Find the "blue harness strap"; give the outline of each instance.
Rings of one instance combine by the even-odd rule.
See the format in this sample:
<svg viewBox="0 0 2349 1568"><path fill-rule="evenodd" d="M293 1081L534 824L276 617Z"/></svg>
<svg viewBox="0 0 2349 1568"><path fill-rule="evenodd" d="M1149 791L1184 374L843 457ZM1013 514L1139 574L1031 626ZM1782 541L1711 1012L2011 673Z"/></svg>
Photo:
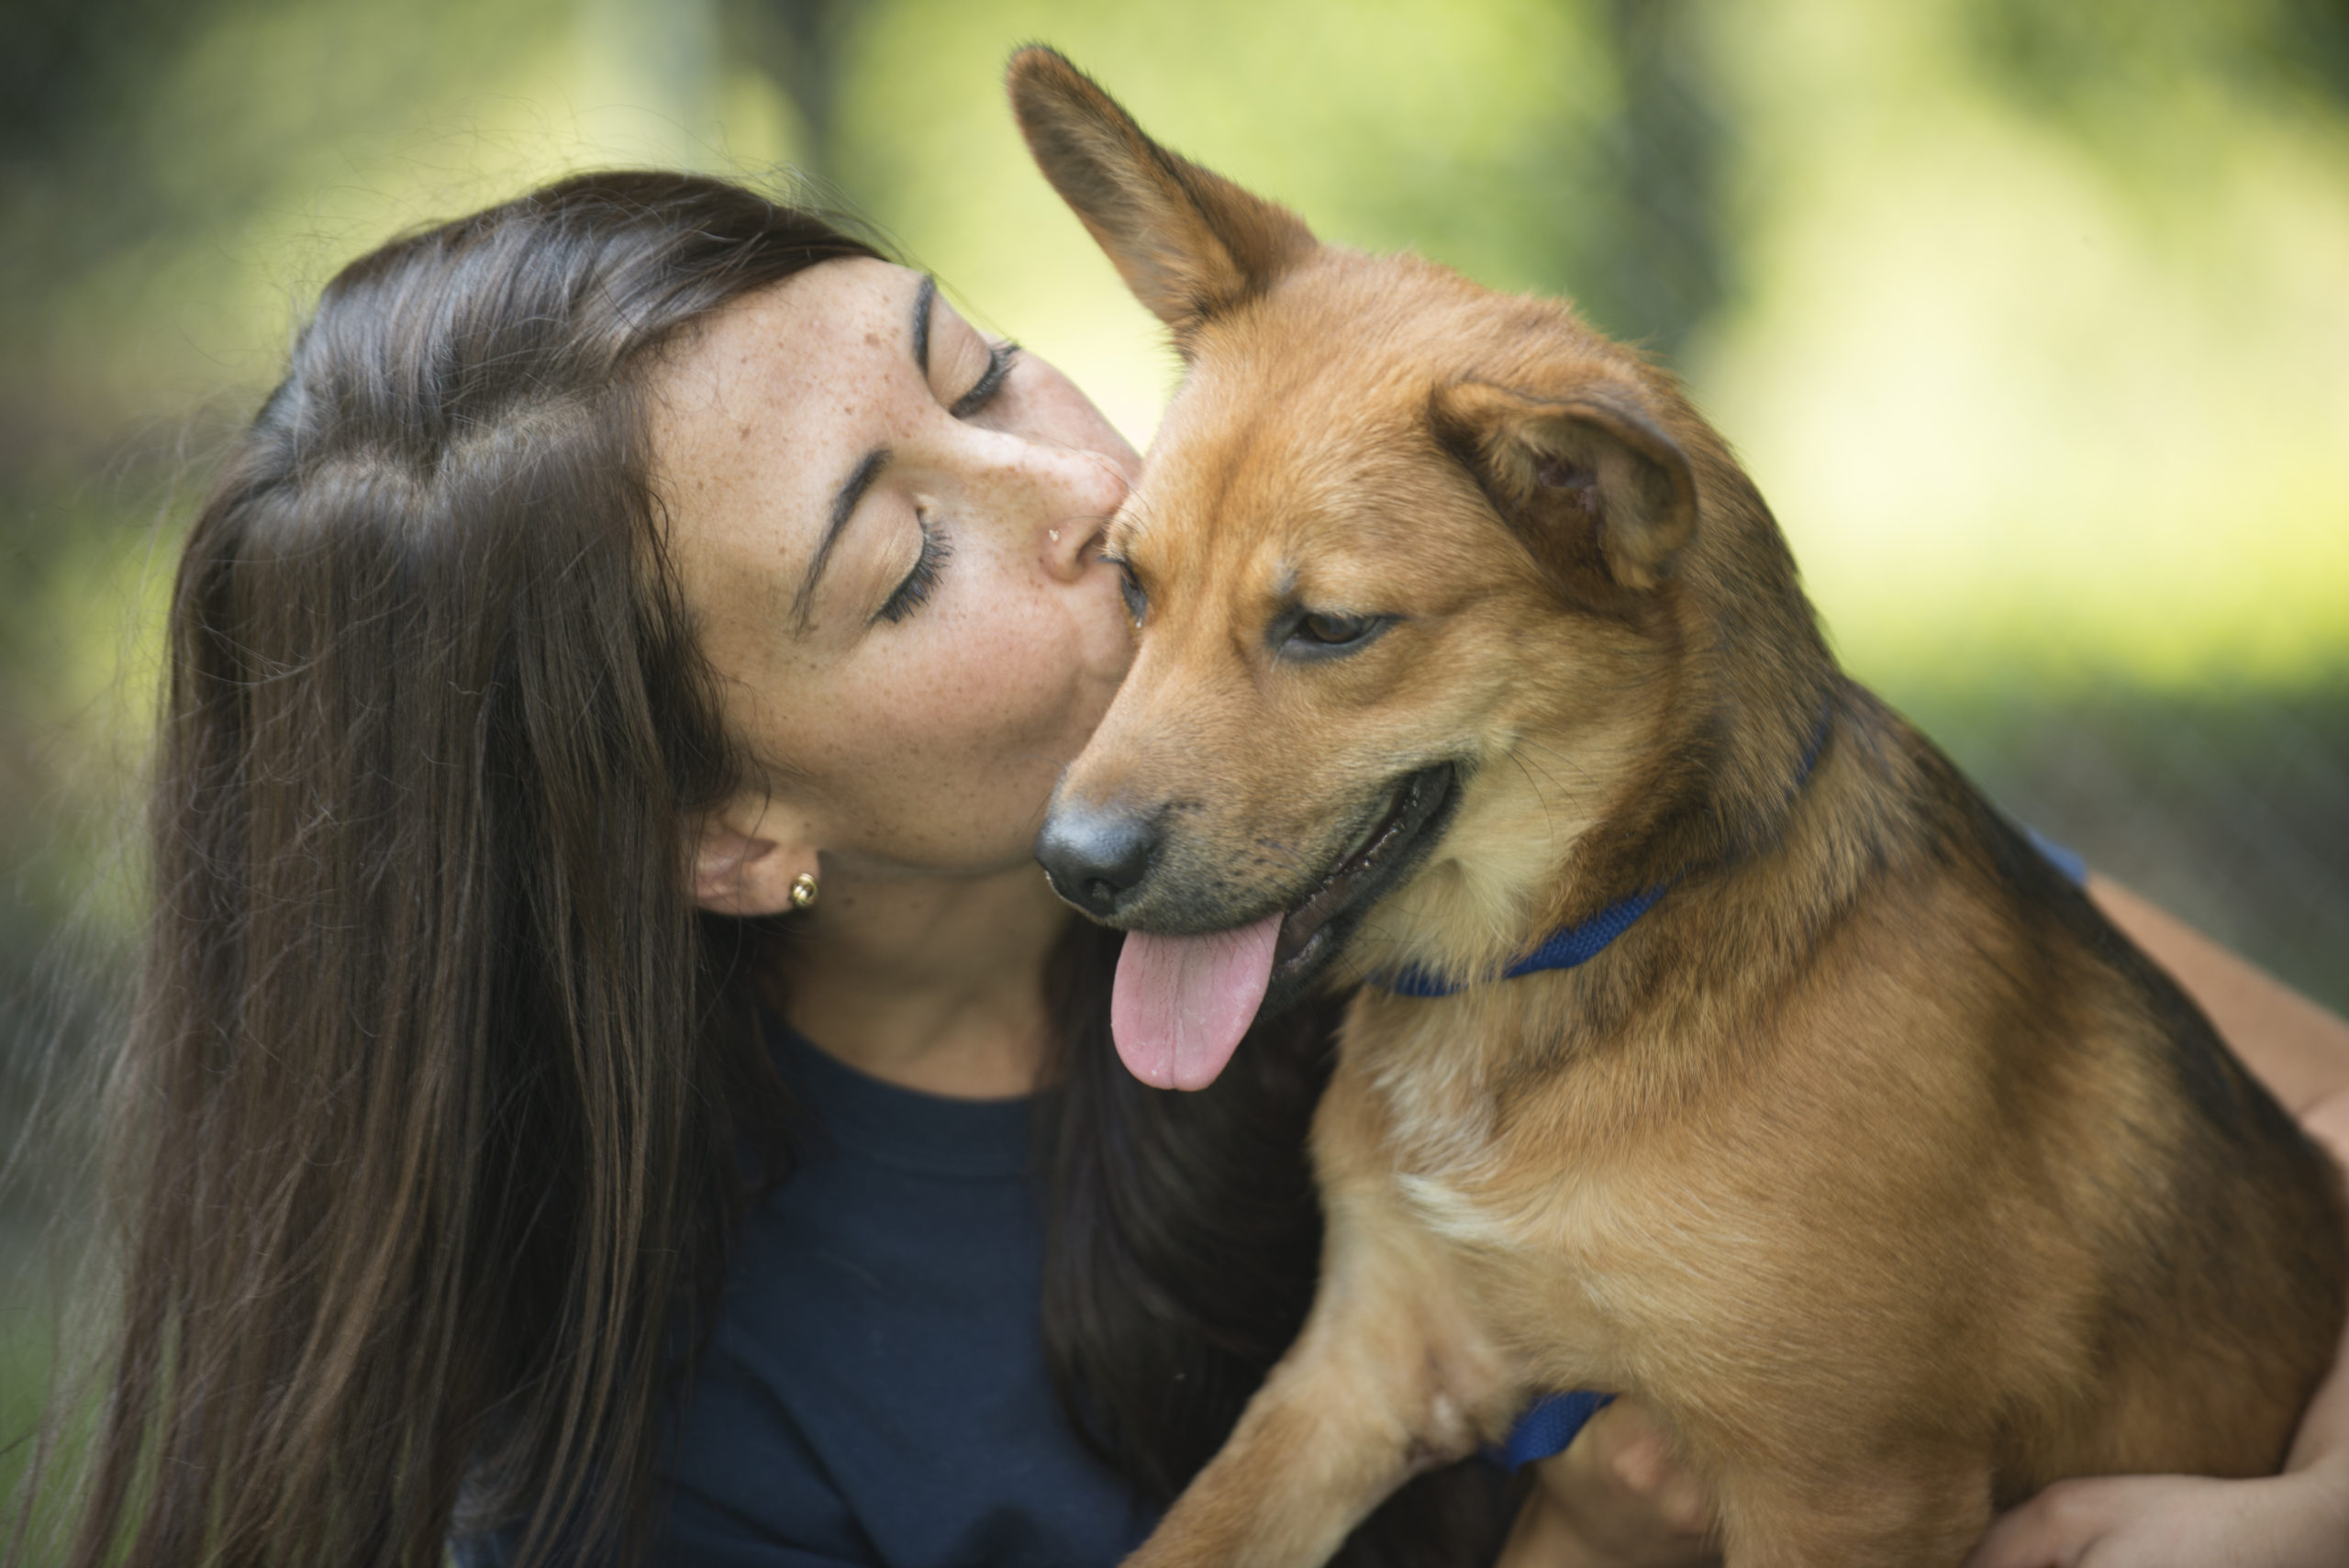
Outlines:
<svg viewBox="0 0 2349 1568"><path fill-rule="evenodd" d="M1613 1394L1579 1390L1544 1396L1520 1417L1501 1446L1484 1450L1487 1459L1511 1472L1564 1451L1589 1420L1616 1397ZM1656 884L1611 905L1586 921L1553 932L1531 953L1512 964L1496 978L1511 979L1539 972L1572 969L1591 961L1620 937L1663 895L1667 884ZM1466 987L1416 966L1408 966L1390 977L1372 982L1397 995L1419 999L1453 995ZM1801 759L1790 791L1799 791L1809 776L1828 736L1833 710L1831 695Z"/></svg>
<svg viewBox="0 0 2349 1568"><path fill-rule="evenodd" d="M1564 1451L1586 1423L1616 1396L1587 1391L1574 1391L1542 1397L1520 1417L1503 1445L1484 1450L1486 1459L1510 1472Z"/></svg>

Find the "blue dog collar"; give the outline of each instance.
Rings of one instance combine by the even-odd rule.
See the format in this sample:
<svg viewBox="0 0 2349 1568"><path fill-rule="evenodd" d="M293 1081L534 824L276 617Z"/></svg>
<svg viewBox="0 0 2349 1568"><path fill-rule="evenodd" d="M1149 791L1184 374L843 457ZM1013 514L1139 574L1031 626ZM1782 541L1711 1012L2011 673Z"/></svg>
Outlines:
<svg viewBox="0 0 2349 1568"><path fill-rule="evenodd" d="M1590 961L1625 933L1661 896L1668 884L1659 884L1622 899L1583 923L1555 931L1532 952L1507 968L1497 979L1511 979L1540 972L1572 969ZM1414 964L1384 980L1374 977L1374 983L1397 995L1417 998L1434 998L1455 995L1475 982L1453 982ZM1790 789L1790 795L1803 787L1813 770L1831 729L1834 701L1831 693L1809 741Z"/></svg>
<svg viewBox="0 0 2349 1568"><path fill-rule="evenodd" d="M1509 979L1542 971L1571 969L1590 961L1630 929L1664 892L1661 884L1609 906L1586 922L1553 932L1534 952L1514 963L1497 978ZM1399 995L1427 998L1449 996L1465 988L1465 983L1455 984L1418 966L1410 966L1377 984Z"/></svg>

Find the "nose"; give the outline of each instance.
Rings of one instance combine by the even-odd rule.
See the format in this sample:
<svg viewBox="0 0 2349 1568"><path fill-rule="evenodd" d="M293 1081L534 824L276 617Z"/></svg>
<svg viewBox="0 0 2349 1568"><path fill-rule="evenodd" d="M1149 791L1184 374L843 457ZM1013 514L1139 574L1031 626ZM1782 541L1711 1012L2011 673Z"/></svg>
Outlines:
<svg viewBox="0 0 2349 1568"><path fill-rule="evenodd" d="M1056 581L1075 582L1093 565L1099 538L1111 515L1122 505L1130 486L1124 474L1107 456L1087 450L1070 450L1053 453L1045 494L1050 497L1049 511L1039 542L1046 569Z"/></svg>
<svg viewBox="0 0 2349 1568"><path fill-rule="evenodd" d="M1055 803L1036 841L1035 853L1058 895L1091 916L1106 919L1114 917L1127 895L1147 876L1162 840L1158 825L1149 817L1128 810L1091 808Z"/></svg>

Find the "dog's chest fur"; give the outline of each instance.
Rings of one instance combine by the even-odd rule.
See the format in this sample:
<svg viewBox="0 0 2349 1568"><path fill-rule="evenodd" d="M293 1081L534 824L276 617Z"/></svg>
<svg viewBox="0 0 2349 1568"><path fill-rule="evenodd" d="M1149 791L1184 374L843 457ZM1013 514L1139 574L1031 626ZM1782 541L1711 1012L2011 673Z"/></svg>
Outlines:
<svg viewBox="0 0 2349 1568"><path fill-rule="evenodd" d="M1664 1191L1654 1180L1654 1143L1672 1130L1647 1120L1644 1161L1625 1161L1619 1135L1628 1117L1609 1072L1584 1062L1554 1061L1531 1077L1525 1061L1529 1021L1517 984L1475 995L1415 1003L1375 999L1351 1017L1327 1124L1316 1132L1328 1176L1354 1188L1438 1243L1431 1255L1460 1275L1488 1339L1563 1375L1562 1362L1585 1378L1622 1371L1616 1350L1637 1323L1682 1312L1666 1274L1688 1274L1690 1258L1729 1258L1753 1229L1731 1195L1698 1183Z"/></svg>
<svg viewBox="0 0 2349 1568"><path fill-rule="evenodd" d="M1910 1173L1874 1171L1862 1189L1833 1154L1834 1130L1868 1116L1919 1114L1884 1103L1858 1073L1833 1072L1792 1095L1761 1062L1780 1052L1816 1053L1776 1030L1742 1025L1692 1035L1685 1018L1619 1017L1603 1031L1583 1028L1575 1006L1591 980L1534 975L1437 1000L1413 1001L1364 992L1349 1016L1337 1073L1314 1138L1326 1184L1426 1238L1422 1266L1443 1270L1473 1308L1475 1337L1499 1350L1530 1387L1687 1392L1732 1344L1752 1362L1831 1364L1837 1351L1822 1325L1859 1316L1925 1345L1948 1333L1937 1305L1914 1299L1898 1272L1861 1265L1899 1252L1917 1226L1957 1225L1986 1191L1940 1161Z"/></svg>

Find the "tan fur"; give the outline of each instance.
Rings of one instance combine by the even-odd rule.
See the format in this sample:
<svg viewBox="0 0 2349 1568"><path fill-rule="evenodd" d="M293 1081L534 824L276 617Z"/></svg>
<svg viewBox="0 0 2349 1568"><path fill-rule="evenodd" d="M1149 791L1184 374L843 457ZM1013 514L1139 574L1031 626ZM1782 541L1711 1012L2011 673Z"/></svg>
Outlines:
<svg viewBox="0 0 2349 1568"><path fill-rule="evenodd" d="M1312 1320L1214 1460L1134 1562L1309 1565L1408 1474L1499 1438L1533 1396L1567 1387L1620 1391L1656 1409L1716 1491L1731 1564L1956 1563L1998 1506L2065 1475L2128 1470L2252 1474L2274 1468L2348 1309L2340 1178L2222 1049L2203 1020L1909 728L1835 670L1760 496L1669 378L1549 301L1497 296L1427 262L1318 246L1294 218L1160 150L1057 55L1030 50L1013 61L1013 99L1045 170L1179 339L1189 372L1111 542L1150 597L1135 669L1057 799L1158 812L1167 841L1125 925L1214 930L1295 906L1367 828L1400 776L1446 759L1460 766L1458 808L1439 845L1364 920L1334 973L1361 982L1313 1138L1330 1232ZM1593 963L1412 1000L1376 984L1401 964L1486 976L1554 929L1658 884L1663 898ZM1396 617L1376 642L1342 660L1289 660L1265 629L1298 606Z"/></svg>

